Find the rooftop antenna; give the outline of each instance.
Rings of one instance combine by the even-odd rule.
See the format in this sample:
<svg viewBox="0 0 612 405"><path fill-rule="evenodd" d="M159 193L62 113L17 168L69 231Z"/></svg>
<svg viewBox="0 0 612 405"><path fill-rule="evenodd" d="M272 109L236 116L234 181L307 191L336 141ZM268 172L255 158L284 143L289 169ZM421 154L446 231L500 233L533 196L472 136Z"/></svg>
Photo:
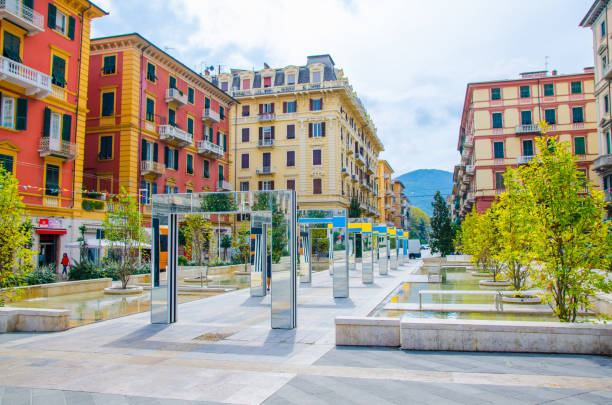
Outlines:
<svg viewBox="0 0 612 405"><path fill-rule="evenodd" d="M545 70L548 71L548 62L550 58L549 56L545 56Z"/></svg>

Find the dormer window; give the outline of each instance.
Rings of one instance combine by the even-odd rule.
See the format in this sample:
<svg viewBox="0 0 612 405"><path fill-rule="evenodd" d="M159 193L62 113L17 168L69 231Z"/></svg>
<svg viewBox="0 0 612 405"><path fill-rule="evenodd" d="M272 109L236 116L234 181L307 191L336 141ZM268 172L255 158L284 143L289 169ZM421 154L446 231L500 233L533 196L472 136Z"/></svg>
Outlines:
<svg viewBox="0 0 612 405"><path fill-rule="evenodd" d="M245 90L246 90L250 89L250 85L251 83L250 79L243 79L243 84L242 88Z"/></svg>
<svg viewBox="0 0 612 405"><path fill-rule="evenodd" d="M321 82L321 72L319 71L314 71L312 75L312 81L313 83L317 83Z"/></svg>
<svg viewBox="0 0 612 405"><path fill-rule="evenodd" d="M294 85L295 83L295 74L292 73L287 75L287 85Z"/></svg>
<svg viewBox="0 0 612 405"><path fill-rule="evenodd" d="M264 77L264 88L268 88L271 87L272 81L272 77L268 76L269 77Z"/></svg>
<svg viewBox="0 0 612 405"><path fill-rule="evenodd" d="M226 80L225 82L221 82L221 88L223 91L227 91L228 89L228 83Z"/></svg>

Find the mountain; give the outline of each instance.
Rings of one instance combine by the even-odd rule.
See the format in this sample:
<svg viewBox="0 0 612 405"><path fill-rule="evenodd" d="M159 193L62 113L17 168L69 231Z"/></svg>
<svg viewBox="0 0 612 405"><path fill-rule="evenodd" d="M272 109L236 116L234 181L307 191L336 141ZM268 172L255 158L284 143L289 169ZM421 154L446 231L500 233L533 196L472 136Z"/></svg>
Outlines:
<svg viewBox="0 0 612 405"><path fill-rule="evenodd" d="M418 207L430 216L432 215L433 208L431 204L434 196L437 190L441 192L444 198L451 193L453 184L453 173L446 171L434 169L418 169L394 178L402 181L405 187L405 194L410 198L410 205Z"/></svg>

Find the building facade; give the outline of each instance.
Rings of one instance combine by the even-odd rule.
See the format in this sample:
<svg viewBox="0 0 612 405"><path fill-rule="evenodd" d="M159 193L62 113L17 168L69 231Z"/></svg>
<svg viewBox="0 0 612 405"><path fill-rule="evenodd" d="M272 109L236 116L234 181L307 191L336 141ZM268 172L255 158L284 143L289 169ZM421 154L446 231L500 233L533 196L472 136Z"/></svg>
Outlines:
<svg viewBox="0 0 612 405"><path fill-rule="evenodd" d="M90 24L92 19L104 16L104 11L87 0L61 0L47 1L5 0L0 3L0 36L2 40L2 55L0 61L0 163L18 178L20 191L34 227L33 249L40 253L38 264L58 264L63 252L67 252L67 244L78 237L78 227L84 211L80 210L87 99Z"/></svg>
<svg viewBox="0 0 612 405"><path fill-rule="evenodd" d="M393 193L392 198L391 213L394 227L398 229L407 230L409 229L409 199L404 193L405 188L402 182L398 180L392 180L392 187Z"/></svg>
<svg viewBox="0 0 612 405"><path fill-rule="evenodd" d="M392 176L394 172L389 163L385 160L378 160L378 193L379 218L379 222L387 224L389 226L393 226L392 202L393 196Z"/></svg>
<svg viewBox="0 0 612 405"><path fill-rule="evenodd" d="M610 101L612 97L610 82L612 78L612 68L610 47L612 46L608 22L612 15L610 2L606 0L596 0L582 20L580 26L592 29L593 36L594 68L595 81L594 94L597 105L597 116L599 148L598 152L599 156L594 162L594 170L599 174L601 186L605 193L606 201L612 202L612 146L611 131L612 121L610 113ZM612 217L612 206L608 206L608 217Z"/></svg>
<svg viewBox="0 0 612 405"><path fill-rule="evenodd" d="M296 190L299 209L348 208L352 196L358 197L364 215L375 218L378 214L377 195L377 170L378 153L384 149L373 122L341 70L336 68L330 55L308 56L305 66L289 66L277 69L268 68L257 71L237 70L215 77L215 82L241 103L233 107L232 122L233 152L235 157L234 186L237 191L256 190L291 189Z"/></svg>
<svg viewBox="0 0 612 405"><path fill-rule="evenodd" d="M203 77L137 34L127 34L112 37L91 39L90 76L84 174L85 201L92 214L101 219L108 205L98 202L107 200L123 188L130 194L139 195L145 223L150 216L151 195L159 193L178 193L210 191L231 191L233 187L229 181L231 174L229 123L228 113L234 100ZM89 225L90 232L95 232L96 222Z"/></svg>
<svg viewBox="0 0 612 405"><path fill-rule="evenodd" d="M473 209L482 212L489 208L497 195L504 191L503 175L507 168L529 163L536 153L535 138L540 135L539 121L544 118L550 125L549 135L558 136L560 141L569 141L577 159L578 168L585 172L589 180L597 184L598 177L593 170L593 162L599 154L596 115L596 104L593 95L594 77L592 68L585 68L584 72L579 74L559 75L554 70L550 76L545 72L522 73L520 79L468 84L465 99L457 148L461 156L461 163L455 167L452 201L453 219L460 220Z"/></svg>

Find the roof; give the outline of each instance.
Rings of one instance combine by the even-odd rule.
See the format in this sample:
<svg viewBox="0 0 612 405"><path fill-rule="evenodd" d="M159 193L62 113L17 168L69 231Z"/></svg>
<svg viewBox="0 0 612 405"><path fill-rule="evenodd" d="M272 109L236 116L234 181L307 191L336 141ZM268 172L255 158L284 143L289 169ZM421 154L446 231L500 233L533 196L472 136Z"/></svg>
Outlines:
<svg viewBox="0 0 612 405"><path fill-rule="evenodd" d="M387 160L381 159L379 161L379 165L386 165L391 172L392 174L394 171L390 165Z"/></svg>
<svg viewBox="0 0 612 405"><path fill-rule="evenodd" d="M598 18L602 11L607 6L608 0L595 0L585 16L584 16L579 25L579 26L584 27L591 27L594 22Z"/></svg>
<svg viewBox="0 0 612 405"><path fill-rule="evenodd" d="M90 42L92 47L98 41L133 37L147 44L147 48L152 47L158 52L177 63L180 67L184 69L189 73L195 76L200 80L213 89L218 97L225 98L230 105L235 103L239 105L239 102L214 84L209 81L204 77L187 66L182 62L167 53L148 40L138 33L129 33L127 34L122 34L104 37L92 38Z"/></svg>

